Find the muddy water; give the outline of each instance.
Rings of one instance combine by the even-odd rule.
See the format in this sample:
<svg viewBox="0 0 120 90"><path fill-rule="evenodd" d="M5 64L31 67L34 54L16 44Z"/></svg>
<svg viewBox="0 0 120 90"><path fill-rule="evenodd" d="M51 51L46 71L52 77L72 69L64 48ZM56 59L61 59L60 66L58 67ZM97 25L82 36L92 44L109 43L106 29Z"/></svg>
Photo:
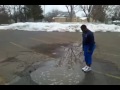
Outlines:
<svg viewBox="0 0 120 90"><path fill-rule="evenodd" d="M81 69L80 64L78 64L74 65L72 69L68 69L68 68L64 66L60 67L56 67L57 61L56 63L53 59L52 61L49 61L44 63L43 62L44 66L37 69L37 70L32 72L30 76L31 76L32 80L36 83L40 85L75 85L82 81L83 77L84 79L84 74Z"/></svg>

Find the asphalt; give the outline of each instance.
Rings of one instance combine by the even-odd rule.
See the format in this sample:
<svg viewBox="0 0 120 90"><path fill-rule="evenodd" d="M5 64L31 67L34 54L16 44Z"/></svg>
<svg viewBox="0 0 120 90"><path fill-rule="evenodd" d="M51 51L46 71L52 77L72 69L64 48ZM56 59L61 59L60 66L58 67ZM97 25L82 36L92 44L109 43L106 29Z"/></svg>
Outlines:
<svg viewBox="0 0 120 90"><path fill-rule="evenodd" d="M99 59L94 58L94 63L93 61L92 68L93 70L91 72L85 73L85 77L81 83L78 84L82 85L120 85L120 70L112 63L108 62L104 62L98 61Z"/></svg>
<svg viewBox="0 0 120 90"><path fill-rule="evenodd" d="M119 71L120 72L118 68L111 63L99 62L94 61L93 64L92 69L93 69L92 71L85 73L87 72L81 72L80 73L81 69L80 66L78 71L77 69L77 71L81 77L81 73L83 76L83 73L84 73L84 77L81 78L83 79L78 78L77 80L81 81L80 82L76 84L75 83L71 84L70 85L120 85L120 75ZM43 78L48 78L46 77L40 77L42 78L40 79L38 78L42 75L39 73L39 75L37 71L38 76L36 75L37 76L37 80L38 80L36 83L33 79L32 80L30 74L27 74L22 77L17 81L11 84L12 85L49 85L48 82L48 81L47 80L44 81L42 79ZM44 66L43 65L42 69L39 70L39 72L43 71L45 71L44 67L45 68L46 68L48 70L51 68L49 67L48 66L48 65ZM70 84L68 82L66 83L61 84L63 85L68 85ZM40 81L38 82L42 82L43 81L43 83L44 84L38 84L37 82ZM55 76L53 77L55 78L61 78L57 76L57 75ZM72 78L74 82L75 78L74 79L71 77L69 77L69 79ZM60 73L64 72L62 71L57 71ZM66 79L65 77L63 81L66 81ZM52 73L56 73L56 72L52 72ZM73 73L75 74L74 70ZM59 79L62 80L62 79L63 78ZM46 61L45 63L47 63ZM50 65L50 63L48 64ZM47 68L45 67L48 67L48 68ZM46 81L47 81L47 82L45 82Z"/></svg>
<svg viewBox="0 0 120 90"><path fill-rule="evenodd" d="M13 57L17 55L19 55L20 52L25 51L31 51L31 48L38 45L45 43L45 44L54 43L64 43L69 42L81 40L79 38L79 34L81 33L67 33L67 32L63 34L64 33L58 33L56 32L50 33L35 31L36 32L30 31L32 32L23 31L19 31L15 30L17 31L0 31L0 62L4 60L9 57ZM93 65L92 64L93 71L88 73L85 73L85 77L83 79L78 85L120 85L120 71L118 67L113 63L103 59L102 60L99 58L94 58ZM22 84L20 83L27 85L36 85L36 83L35 82L31 80L29 76L30 75L23 77L22 77L18 83L15 84L20 85ZM76 35L76 37L72 37L75 35ZM29 79L25 79L28 78L29 78ZM115 53L115 50L114 51Z"/></svg>

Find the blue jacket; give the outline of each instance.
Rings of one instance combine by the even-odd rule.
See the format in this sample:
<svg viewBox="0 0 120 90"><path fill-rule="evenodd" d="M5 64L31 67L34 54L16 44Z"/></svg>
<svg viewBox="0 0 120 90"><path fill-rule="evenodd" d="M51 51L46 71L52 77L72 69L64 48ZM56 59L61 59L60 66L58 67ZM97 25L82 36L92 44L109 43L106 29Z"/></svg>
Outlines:
<svg viewBox="0 0 120 90"><path fill-rule="evenodd" d="M94 37L93 31L92 33L89 29L87 32L82 34L83 41L82 42L83 48L85 47L83 46L88 46L89 47L89 51L91 51L93 48L95 44Z"/></svg>

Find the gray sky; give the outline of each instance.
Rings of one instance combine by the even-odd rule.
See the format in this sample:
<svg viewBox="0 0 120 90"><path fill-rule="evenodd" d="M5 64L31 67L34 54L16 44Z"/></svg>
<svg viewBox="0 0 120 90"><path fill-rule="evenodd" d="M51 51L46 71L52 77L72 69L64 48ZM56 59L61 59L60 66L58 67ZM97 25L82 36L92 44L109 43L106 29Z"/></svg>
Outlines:
<svg viewBox="0 0 120 90"><path fill-rule="evenodd" d="M45 14L53 9L57 9L63 11L67 11L67 7L66 9L65 5L45 5ZM78 11L80 12L76 13L77 16L82 17L82 14L84 14L83 11ZM43 11L44 9L44 5L42 5Z"/></svg>

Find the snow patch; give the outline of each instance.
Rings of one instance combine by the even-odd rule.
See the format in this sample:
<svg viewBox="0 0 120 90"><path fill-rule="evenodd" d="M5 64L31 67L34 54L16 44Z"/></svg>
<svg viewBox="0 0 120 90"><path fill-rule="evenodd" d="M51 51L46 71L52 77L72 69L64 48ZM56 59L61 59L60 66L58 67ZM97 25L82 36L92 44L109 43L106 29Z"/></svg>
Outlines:
<svg viewBox="0 0 120 90"><path fill-rule="evenodd" d="M0 29L3 30L18 30L33 31L45 31L50 32L54 31L63 32L68 32L66 31L73 32L80 31L81 33L80 25L81 27L82 23L51 23L35 22L28 22L22 23L23 22L19 23L16 23L8 25L0 26ZM90 30L94 32L98 31L107 32L107 31L114 32L120 32L120 26L119 26L112 24L111 25L109 24L110 25L104 24L99 24L95 23L97 24L89 23L85 23Z"/></svg>

